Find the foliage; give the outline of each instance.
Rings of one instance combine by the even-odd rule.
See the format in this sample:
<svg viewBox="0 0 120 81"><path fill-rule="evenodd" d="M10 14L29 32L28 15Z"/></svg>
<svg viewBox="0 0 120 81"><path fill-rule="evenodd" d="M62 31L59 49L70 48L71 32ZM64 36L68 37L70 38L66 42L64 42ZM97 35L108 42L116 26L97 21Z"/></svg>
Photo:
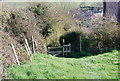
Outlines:
<svg viewBox="0 0 120 81"><path fill-rule="evenodd" d="M80 48L79 44L80 46L80 36L83 36L83 33L75 31L71 32L69 32L64 34L64 35L61 36L59 40L61 45L63 45L63 38L65 40L64 44L69 44L70 42L71 46L72 44L71 51L75 52L79 52L80 50L79 46Z"/></svg>
<svg viewBox="0 0 120 81"><path fill-rule="evenodd" d="M51 6L48 10L48 14L47 15L49 19L50 25L48 29L52 32L48 34L50 34L50 35L46 37L46 41L47 45L51 44L56 45L59 43L59 39L61 35L62 35L66 32L70 30L71 27L72 29L74 23L74 19L71 17L72 16L68 14L68 9L66 9L66 6L64 7L60 5L64 5L66 4L57 5L57 3L52 4L54 3L50 4Z"/></svg>
<svg viewBox="0 0 120 81"><path fill-rule="evenodd" d="M51 24L46 24L46 25L42 30L42 34L44 37L48 37L52 32L52 29Z"/></svg>
<svg viewBox="0 0 120 81"><path fill-rule="evenodd" d="M48 9L49 5L47 5L43 3L44 4L39 4L35 6L37 7L33 7L34 9L35 16L39 18L35 18L38 19L38 22L41 17L42 21L43 25L44 24L42 27L42 29L41 33L45 38L49 36L52 32L52 26L50 22L50 18L48 16L49 12L48 11L49 7Z"/></svg>
<svg viewBox="0 0 120 81"><path fill-rule="evenodd" d="M102 17L96 17L95 20L93 16L89 22L89 19L85 21L79 20L75 18L72 17L71 14L67 14L67 12L64 8L58 7L53 8L54 6L49 10L49 15L51 23L51 27L55 30L51 32L51 36L50 34L46 39L47 41L47 45L52 44L54 46L58 44L60 42L61 44L61 38L64 38L66 42L66 44L71 43L72 45L72 49L74 50L75 48L75 52L79 52L79 37L81 34L82 38L82 50L85 51L90 52L94 54L100 53L102 52L106 52L110 50L111 49L120 49L120 45L119 29L114 21L112 21L106 18L104 21ZM93 25L86 28L81 25L86 24ZM72 34L73 32L78 33L78 35L74 35ZM98 7L94 7L97 8L101 8L102 6ZM52 12L55 12L53 15ZM89 5L88 7L90 7ZM74 36L71 36L72 35Z"/></svg>
<svg viewBox="0 0 120 81"><path fill-rule="evenodd" d="M40 54L35 54L32 62L27 62L27 63L20 66L19 67L15 65L8 68L8 72L10 75L12 79L118 79L118 64L119 66L118 59L118 53L119 51L114 50L114 51L107 53L102 54L95 56L81 58L77 59L69 58L60 58L54 57L50 55Z"/></svg>
<svg viewBox="0 0 120 81"><path fill-rule="evenodd" d="M102 23L101 24L100 21L98 21L99 23L95 26L90 29L91 30L91 34L88 35L88 37L92 40L94 41L90 42L91 43L89 44L93 46L89 46L90 47L94 46L96 48L101 51L107 51L112 48L113 49L120 49L120 44L118 40L120 40L119 33L118 29L119 29L116 24L117 23L112 23L108 21L105 21ZM96 45L93 45L95 43L96 41ZM99 46L100 44L100 48ZM95 50L94 48L93 50Z"/></svg>
<svg viewBox="0 0 120 81"><path fill-rule="evenodd" d="M42 6L42 4L38 4L34 10L34 11L37 15L41 15L41 16L46 14L47 7L46 6Z"/></svg>

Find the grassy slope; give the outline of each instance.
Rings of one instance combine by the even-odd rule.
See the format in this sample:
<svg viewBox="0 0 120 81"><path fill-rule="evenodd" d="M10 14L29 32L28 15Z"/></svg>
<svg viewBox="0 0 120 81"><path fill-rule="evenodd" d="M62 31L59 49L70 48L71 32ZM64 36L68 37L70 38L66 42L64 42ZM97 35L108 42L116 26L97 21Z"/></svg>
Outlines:
<svg viewBox="0 0 120 81"><path fill-rule="evenodd" d="M21 67L16 66L9 68L8 71L12 78L17 79L114 79L118 78L118 51L114 51L110 53L106 53L101 55L86 57L77 59L71 58L60 58L54 57L50 55L38 54L34 55L33 61L31 62L27 62L27 63L20 66Z"/></svg>

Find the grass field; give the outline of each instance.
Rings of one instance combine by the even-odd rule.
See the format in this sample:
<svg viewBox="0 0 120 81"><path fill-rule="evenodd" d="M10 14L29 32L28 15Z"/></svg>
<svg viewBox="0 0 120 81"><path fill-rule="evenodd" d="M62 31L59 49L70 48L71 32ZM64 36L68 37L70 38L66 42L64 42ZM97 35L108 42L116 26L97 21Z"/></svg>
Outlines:
<svg viewBox="0 0 120 81"><path fill-rule="evenodd" d="M9 68L8 69L8 74L10 74L11 78L16 79L118 79L118 64L119 66L118 59L118 51L114 50L114 51L107 53L101 54L94 56L85 57L76 59L74 58L62 58L54 57L50 55L42 54L34 54L34 57L32 62L30 62L30 61L24 64L23 64L19 67L16 65L14 65Z"/></svg>

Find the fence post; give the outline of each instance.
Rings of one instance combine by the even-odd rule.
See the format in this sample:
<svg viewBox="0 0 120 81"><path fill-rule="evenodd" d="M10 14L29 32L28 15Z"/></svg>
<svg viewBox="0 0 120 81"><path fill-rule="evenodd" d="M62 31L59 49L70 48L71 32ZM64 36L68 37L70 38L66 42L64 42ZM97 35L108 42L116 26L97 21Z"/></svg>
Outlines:
<svg viewBox="0 0 120 81"><path fill-rule="evenodd" d="M80 38L80 52L82 51L81 40L82 42L81 37L81 35Z"/></svg>
<svg viewBox="0 0 120 81"><path fill-rule="evenodd" d="M65 48L64 45L65 41L66 40L62 39L63 45L63 57L64 55Z"/></svg>
<svg viewBox="0 0 120 81"><path fill-rule="evenodd" d="M25 37L25 42L27 46L28 50L30 54L32 53L29 46L27 39Z"/></svg>
<svg viewBox="0 0 120 81"><path fill-rule="evenodd" d="M100 51L100 41L98 41L98 48Z"/></svg>
<svg viewBox="0 0 120 81"><path fill-rule="evenodd" d="M69 55L71 51L71 43L69 43L69 52L70 50Z"/></svg>
<svg viewBox="0 0 120 81"><path fill-rule="evenodd" d="M27 44L24 44L29 57L30 57L31 62L32 60L32 59L30 55L29 51L26 45Z"/></svg>
<svg viewBox="0 0 120 81"><path fill-rule="evenodd" d="M32 44L33 48L33 53L35 53L35 42L33 37L32 35L32 40L33 46Z"/></svg>
<svg viewBox="0 0 120 81"><path fill-rule="evenodd" d="M25 37L25 42L26 46L25 46L27 51L30 53L28 53L31 59L29 60L32 60L32 53L29 46L27 39Z"/></svg>
<svg viewBox="0 0 120 81"><path fill-rule="evenodd" d="M66 50L65 55L67 58L67 56L69 52L68 53L69 49L69 43L67 47L66 45Z"/></svg>
<svg viewBox="0 0 120 81"><path fill-rule="evenodd" d="M13 44L11 44L12 49L17 62L18 66L20 66L20 63L18 59L17 54L16 52Z"/></svg>
<svg viewBox="0 0 120 81"><path fill-rule="evenodd" d="M38 52L37 43L35 40L35 44L36 52Z"/></svg>
<svg viewBox="0 0 120 81"><path fill-rule="evenodd" d="M69 50L71 53L71 43L69 43Z"/></svg>
<svg viewBox="0 0 120 81"><path fill-rule="evenodd" d="M67 47L69 46L65 46L65 58L67 55Z"/></svg>

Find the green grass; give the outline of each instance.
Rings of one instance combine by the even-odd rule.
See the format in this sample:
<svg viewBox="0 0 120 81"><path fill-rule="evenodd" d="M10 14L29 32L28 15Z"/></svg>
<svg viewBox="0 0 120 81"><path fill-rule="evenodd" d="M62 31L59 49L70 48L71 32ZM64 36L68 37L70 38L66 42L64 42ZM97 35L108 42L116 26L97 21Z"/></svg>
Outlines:
<svg viewBox="0 0 120 81"><path fill-rule="evenodd" d="M92 56L80 58L77 59L73 58L62 58L54 57L50 55L42 54L35 54L32 62L30 62L30 61L24 64L19 67L20 66L15 65L9 68L8 69L8 73L10 74L11 78L16 79L118 79L118 64L119 66L118 59L118 51L115 50L115 51L107 53L96 55L98 56Z"/></svg>

